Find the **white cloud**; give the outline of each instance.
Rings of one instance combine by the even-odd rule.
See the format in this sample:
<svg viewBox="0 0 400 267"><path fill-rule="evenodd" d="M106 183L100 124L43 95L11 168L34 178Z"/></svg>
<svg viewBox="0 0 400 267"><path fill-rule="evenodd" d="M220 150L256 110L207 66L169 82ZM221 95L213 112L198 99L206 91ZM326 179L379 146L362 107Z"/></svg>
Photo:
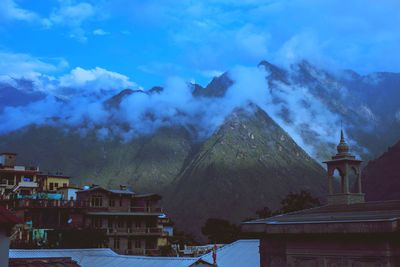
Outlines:
<svg viewBox="0 0 400 267"><path fill-rule="evenodd" d="M119 91L126 88L136 87L136 84L130 81L128 77L118 73L106 70L102 68L97 67L93 69L88 70L78 67L77 67L68 74L64 75L59 78L59 87L65 87L78 89L86 88L86 89L94 92L103 90L110 91L116 90Z"/></svg>
<svg viewBox="0 0 400 267"><path fill-rule="evenodd" d="M68 63L65 59L59 58L48 59L50 63L26 54L6 52L0 51L0 81L12 84L15 84L14 79L27 79L33 81L37 90L51 90L52 84L54 79L53 75L63 70L68 67Z"/></svg>
<svg viewBox="0 0 400 267"><path fill-rule="evenodd" d="M61 2L61 6L57 9L52 12L49 17L46 21L46 25L49 27L56 25L64 26L69 28L70 32L68 36L81 42L86 42L87 40L86 33L82 26L83 23L91 18L93 18L95 14L95 8L91 4L83 2L76 4L72 4L69 2Z"/></svg>
<svg viewBox="0 0 400 267"><path fill-rule="evenodd" d="M105 31L104 30L99 28L100 29L97 29L93 31L93 35L98 35L100 36L107 35L111 34L109 32Z"/></svg>
<svg viewBox="0 0 400 267"><path fill-rule="evenodd" d="M13 0L1 0L0 3L0 21L3 20L17 20L26 21L30 22L31 21L37 20L39 17L37 14L31 11L24 9L20 8Z"/></svg>

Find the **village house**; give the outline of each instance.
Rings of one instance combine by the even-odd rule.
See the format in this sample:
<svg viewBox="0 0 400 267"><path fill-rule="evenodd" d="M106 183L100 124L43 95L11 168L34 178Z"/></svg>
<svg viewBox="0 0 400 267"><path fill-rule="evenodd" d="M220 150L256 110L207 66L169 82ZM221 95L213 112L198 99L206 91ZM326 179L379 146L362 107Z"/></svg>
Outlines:
<svg viewBox="0 0 400 267"><path fill-rule="evenodd" d="M327 179L329 192L327 204L324 206L247 222L242 224L242 230L260 238L260 267L274 267L289 266L293 267L342 266L362 267L377 266L383 267L400 266L400 201L365 202L361 187L361 174L360 167L361 161L351 154L342 131L340 143L337 147L337 154L327 161ZM339 187L335 189L334 175L337 171L339 178Z"/></svg>
<svg viewBox="0 0 400 267"><path fill-rule="evenodd" d="M162 225L159 224L159 216L163 214L158 202L162 198L156 194L136 194L123 186L117 190L111 190L96 186L89 189L77 192L77 201L84 204L88 207L85 212L84 226L93 228L106 230L110 248L121 254L152 255L157 255L160 253L159 248L159 239L163 239L166 234L163 231Z"/></svg>

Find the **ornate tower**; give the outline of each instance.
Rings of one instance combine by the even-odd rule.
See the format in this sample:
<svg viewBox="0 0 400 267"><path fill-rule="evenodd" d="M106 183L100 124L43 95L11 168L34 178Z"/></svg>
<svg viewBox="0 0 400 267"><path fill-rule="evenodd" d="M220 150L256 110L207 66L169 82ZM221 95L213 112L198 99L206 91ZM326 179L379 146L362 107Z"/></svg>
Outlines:
<svg viewBox="0 0 400 267"><path fill-rule="evenodd" d="M355 156L351 155L349 151L349 147L344 138L343 130L341 130L341 137L340 142L337 147L337 154L330 160L323 162L327 164L327 173L329 194L328 197L328 205L347 204L360 203L364 202L364 195L361 189L361 170L360 166L362 161L355 158ZM335 193L334 186L334 173L336 169L339 173L340 179L340 185L339 190ZM350 177L351 175L355 176L355 182L351 187L350 182Z"/></svg>

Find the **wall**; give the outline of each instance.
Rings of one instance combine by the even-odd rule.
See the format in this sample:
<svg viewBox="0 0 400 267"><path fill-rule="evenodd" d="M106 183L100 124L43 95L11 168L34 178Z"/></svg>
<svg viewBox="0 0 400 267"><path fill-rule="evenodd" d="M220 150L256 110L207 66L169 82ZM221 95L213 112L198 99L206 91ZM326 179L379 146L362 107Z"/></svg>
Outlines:
<svg viewBox="0 0 400 267"><path fill-rule="evenodd" d="M327 236L313 237L291 237L288 239L283 238L279 239L263 238L260 244L260 267L277 267L281 266L300 267L320 267L318 266L331 267L337 266L346 267L386 267L399 266L400 252L399 245L397 241L391 242L387 237L381 236L349 236L344 238L338 237L331 237Z"/></svg>
<svg viewBox="0 0 400 267"><path fill-rule="evenodd" d="M7 234L5 229L0 228L0 266L3 267L8 267L8 262L9 244L9 238Z"/></svg>

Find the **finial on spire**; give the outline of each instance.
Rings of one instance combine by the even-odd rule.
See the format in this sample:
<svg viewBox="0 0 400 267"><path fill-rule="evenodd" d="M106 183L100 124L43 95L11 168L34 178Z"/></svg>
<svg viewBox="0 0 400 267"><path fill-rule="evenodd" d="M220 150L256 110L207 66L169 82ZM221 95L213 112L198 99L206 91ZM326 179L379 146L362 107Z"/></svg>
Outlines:
<svg viewBox="0 0 400 267"><path fill-rule="evenodd" d="M349 147L345 140L344 136L343 127L341 127L340 141L337 147L337 150L339 154L345 154L349 152Z"/></svg>

